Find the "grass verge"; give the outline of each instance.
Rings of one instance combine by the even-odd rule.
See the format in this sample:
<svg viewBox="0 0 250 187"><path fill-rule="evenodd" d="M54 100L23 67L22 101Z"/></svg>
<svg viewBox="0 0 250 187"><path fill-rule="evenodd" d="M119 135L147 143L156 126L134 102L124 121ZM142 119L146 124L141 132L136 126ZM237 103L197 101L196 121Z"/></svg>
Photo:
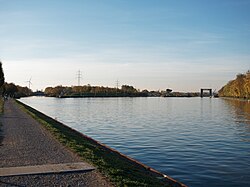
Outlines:
<svg viewBox="0 0 250 187"><path fill-rule="evenodd" d="M16 102L35 119L41 123L46 129L52 133L55 138L59 140L62 144L69 148L74 152L78 154L82 159L95 166L100 172L106 176L117 186L155 186L153 187L162 186L182 186L182 184L168 178L164 178L160 173L155 172L150 168L133 160L110 148L102 144L59 122L28 106L18 101Z"/></svg>

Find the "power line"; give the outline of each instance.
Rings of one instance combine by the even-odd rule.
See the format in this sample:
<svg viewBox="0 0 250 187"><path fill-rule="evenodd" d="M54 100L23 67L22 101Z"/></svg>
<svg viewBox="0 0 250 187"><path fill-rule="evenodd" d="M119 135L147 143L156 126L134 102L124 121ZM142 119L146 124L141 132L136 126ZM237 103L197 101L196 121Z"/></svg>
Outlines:
<svg viewBox="0 0 250 187"><path fill-rule="evenodd" d="M116 80L116 87L118 91L119 85L119 80Z"/></svg>
<svg viewBox="0 0 250 187"><path fill-rule="evenodd" d="M116 96L118 94L119 84L119 80L117 78L116 83Z"/></svg>
<svg viewBox="0 0 250 187"><path fill-rule="evenodd" d="M78 86L80 86L80 82L82 77L82 74L80 70L77 72Z"/></svg>

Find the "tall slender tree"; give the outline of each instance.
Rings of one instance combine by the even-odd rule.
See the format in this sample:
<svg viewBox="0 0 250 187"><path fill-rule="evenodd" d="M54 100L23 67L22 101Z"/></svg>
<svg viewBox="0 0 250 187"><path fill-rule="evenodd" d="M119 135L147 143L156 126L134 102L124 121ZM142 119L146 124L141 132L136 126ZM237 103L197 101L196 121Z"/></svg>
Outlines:
<svg viewBox="0 0 250 187"><path fill-rule="evenodd" d="M4 74L2 66L2 62L0 60L0 89L4 83L5 79L4 78Z"/></svg>

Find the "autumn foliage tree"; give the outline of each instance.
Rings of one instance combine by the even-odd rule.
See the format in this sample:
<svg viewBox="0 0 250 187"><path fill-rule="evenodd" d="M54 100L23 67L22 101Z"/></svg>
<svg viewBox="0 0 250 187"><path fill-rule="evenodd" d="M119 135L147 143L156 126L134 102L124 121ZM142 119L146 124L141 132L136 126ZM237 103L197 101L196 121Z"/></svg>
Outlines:
<svg viewBox="0 0 250 187"><path fill-rule="evenodd" d="M224 86L219 90L219 96L224 97L228 97L245 98L250 98L250 72L249 70L244 74L241 73L237 75L235 79L230 81Z"/></svg>
<svg viewBox="0 0 250 187"><path fill-rule="evenodd" d="M140 92L137 90L132 86L126 85L122 85L121 89L99 86L83 85L85 86L75 86L69 87L57 86L53 88L54 87L47 87L45 90L45 94L46 96L59 97L132 97L143 96L147 96L147 92Z"/></svg>

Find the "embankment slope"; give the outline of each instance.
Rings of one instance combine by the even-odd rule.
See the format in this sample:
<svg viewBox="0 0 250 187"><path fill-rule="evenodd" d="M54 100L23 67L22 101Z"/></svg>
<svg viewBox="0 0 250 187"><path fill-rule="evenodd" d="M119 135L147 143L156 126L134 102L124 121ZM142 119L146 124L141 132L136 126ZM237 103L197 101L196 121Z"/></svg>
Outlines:
<svg viewBox="0 0 250 187"><path fill-rule="evenodd" d="M250 99L250 71L249 71L244 74L238 74L235 79L230 81L218 91L220 97L226 97L243 98Z"/></svg>

